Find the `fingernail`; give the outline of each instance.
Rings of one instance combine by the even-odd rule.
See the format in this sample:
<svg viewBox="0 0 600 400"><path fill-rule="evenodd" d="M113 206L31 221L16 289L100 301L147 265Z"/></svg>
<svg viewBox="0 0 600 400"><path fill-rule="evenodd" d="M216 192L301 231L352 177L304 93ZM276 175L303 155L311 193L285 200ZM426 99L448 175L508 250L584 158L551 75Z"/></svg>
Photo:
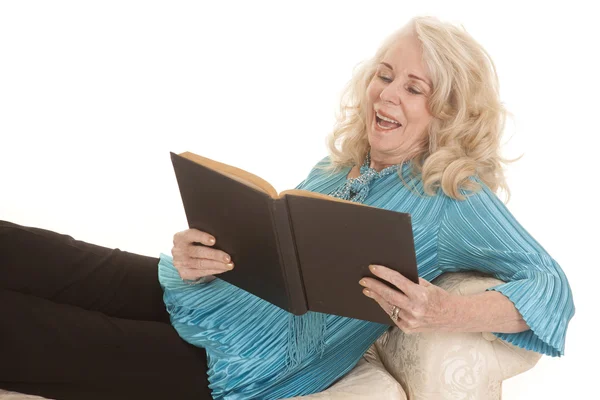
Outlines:
<svg viewBox="0 0 600 400"><path fill-rule="evenodd" d="M365 286L366 286L366 281L363 279L362 278L359 282L360 285Z"/></svg>
<svg viewBox="0 0 600 400"><path fill-rule="evenodd" d="M364 289L363 292L367 297L371 297L371 291L367 289Z"/></svg>
<svg viewBox="0 0 600 400"><path fill-rule="evenodd" d="M375 265L370 265L369 268L372 272L376 272L377 268L377 266Z"/></svg>
<svg viewBox="0 0 600 400"><path fill-rule="evenodd" d="M209 244L214 244L216 240L215 239L214 237L209 237L208 240Z"/></svg>
<svg viewBox="0 0 600 400"><path fill-rule="evenodd" d="M224 261L227 263L229 263L231 260L230 256L226 255L225 257L224 255Z"/></svg>
<svg viewBox="0 0 600 400"><path fill-rule="evenodd" d="M227 263L229 264L225 264L231 269L233 269L234 265L234 263L232 262Z"/></svg>

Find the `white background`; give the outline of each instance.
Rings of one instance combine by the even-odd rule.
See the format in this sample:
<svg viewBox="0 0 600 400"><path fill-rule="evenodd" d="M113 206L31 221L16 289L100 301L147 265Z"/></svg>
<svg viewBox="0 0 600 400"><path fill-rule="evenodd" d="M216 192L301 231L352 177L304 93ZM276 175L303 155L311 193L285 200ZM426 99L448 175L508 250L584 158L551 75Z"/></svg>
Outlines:
<svg viewBox="0 0 600 400"><path fill-rule="evenodd" d="M384 1L221 2L121 1L2 1L0 14L0 219L51 229L94 243L153 256L170 252L173 233L188 228L168 152L192 151L248 170L263 177L280 190L295 186L326 153L325 138L332 128L339 95L357 63L372 55L386 35L404 24L411 16L428 14L462 24L489 51L497 66L503 101L515 117L507 123L505 156L525 156L507 169L513 195L508 207L522 224L562 266L571 282L577 310L568 332L565 358L543 358L533 370L504 382L504 399L562 399L570 396L590 398L596 390L594 366L599 362L594 324L597 318L598 242L598 90L598 21L589 7L571 0L554 6L545 3Z"/></svg>

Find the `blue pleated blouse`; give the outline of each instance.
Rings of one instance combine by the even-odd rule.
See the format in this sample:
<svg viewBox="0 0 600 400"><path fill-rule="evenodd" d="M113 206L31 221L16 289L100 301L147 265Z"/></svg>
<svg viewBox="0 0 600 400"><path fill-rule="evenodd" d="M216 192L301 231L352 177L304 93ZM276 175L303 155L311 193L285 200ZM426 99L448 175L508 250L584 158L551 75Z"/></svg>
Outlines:
<svg viewBox="0 0 600 400"><path fill-rule="evenodd" d="M321 346L314 345L291 363L289 356L290 329L294 317L275 306L218 278L207 284L189 285L183 282L167 254L160 254L159 280L164 292L164 301L174 327L185 341L207 350L209 386L215 399L278 399L310 394L324 390L354 367L366 350L387 329L385 325L319 313L325 324ZM405 186L396 172L371 181L363 204L411 214L419 275L430 282L444 272L476 270L494 276L507 283L488 289L501 292L513 302L531 329L517 334L494 333L500 338L517 346L552 356L561 356L564 351L567 326L575 311L570 286L560 266L515 219L500 199L477 177L471 178L482 185L482 189L462 201L453 199L440 192L434 196L423 195L422 181L410 178L409 165L405 163L399 171L410 186ZM350 168L331 174L315 167L297 188L327 194L331 194L345 185ZM316 165L321 166L330 162L327 156Z"/></svg>

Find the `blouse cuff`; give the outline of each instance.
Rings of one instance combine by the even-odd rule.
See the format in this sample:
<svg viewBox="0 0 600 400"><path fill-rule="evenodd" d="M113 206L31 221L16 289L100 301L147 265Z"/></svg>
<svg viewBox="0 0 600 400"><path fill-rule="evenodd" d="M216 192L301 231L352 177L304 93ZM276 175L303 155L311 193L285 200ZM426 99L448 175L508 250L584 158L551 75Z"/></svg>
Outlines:
<svg viewBox="0 0 600 400"><path fill-rule="evenodd" d="M538 271L527 271L527 275L536 275L525 277L516 277L514 281L506 283L487 289L500 292L510 299L520 313L530 329L519 333L493 333L499 338L519 347L551 356L562 356L564 352L565 340L568 323L574 313L574 308L570 294L570 290L565 278L560 276ZM537 293L533 297L531 293Z"/></svg>

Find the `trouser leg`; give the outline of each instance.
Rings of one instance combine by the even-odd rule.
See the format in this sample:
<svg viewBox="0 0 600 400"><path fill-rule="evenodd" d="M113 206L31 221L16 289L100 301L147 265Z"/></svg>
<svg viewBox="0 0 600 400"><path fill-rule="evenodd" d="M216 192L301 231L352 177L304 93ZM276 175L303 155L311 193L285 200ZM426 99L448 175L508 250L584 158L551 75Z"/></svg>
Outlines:
<svg viewBox="0 0 600 400"><path fill-rule="evenodd" d="M0 329L0 378L0 387L60 399L91 399L95 398L152 399L176 398L181 399L211 399L206 374L206 362L204 350L194 347L183 341L169 324L152 321L140 321L111 317L99 312L85 310L81 308L11 291L0 290L0 313L3 325Z"/></svg>
<svg viewBox="0 0 600 400"><path fill-rule="evenodd" d="M100 247L49 231L0 222L0 388L61 399L126 398L130 399L177 398L210 398L206 373L206 359L204 351L183 341L169 323L162 301L162 291L157 279L157 259Z"/></svg>
<svg viewBox="0 0 600 400"><path fill-rule="evenodd" d="M158 259L100 246L74 239L71 236L39 228L23 226L0 220L0 289L7 289L48 299L60 303L69 304L118 317L143 320L168 321L168 316L162 298L163 292L158 283L157 272Z"/></svg>

